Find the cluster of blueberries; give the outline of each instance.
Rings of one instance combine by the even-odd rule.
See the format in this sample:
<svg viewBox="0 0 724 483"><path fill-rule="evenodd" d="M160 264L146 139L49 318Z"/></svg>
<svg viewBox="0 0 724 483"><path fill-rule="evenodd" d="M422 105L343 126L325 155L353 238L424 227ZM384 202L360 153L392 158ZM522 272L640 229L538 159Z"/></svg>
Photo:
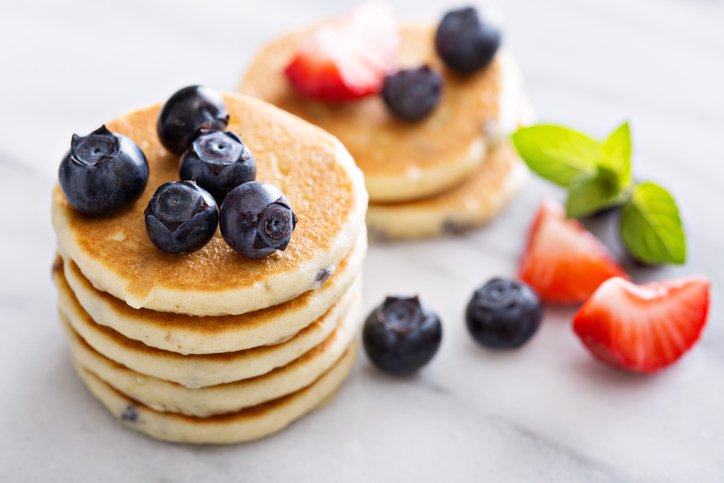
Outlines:
<svg viewBox="0 0 724 483"><path fill-rule="evenodd" d="M413 373L428 363L438 351L442 337L442 326L438 315L421 303L418 297L387 297L384 302L374 309L366 319L363 331L363 343L369 359L380 369L391 374L402 375ZM526 343L537 331L543 318L543 308L540 298L527 284L513 280L494 278L475 291L467 306L465 317L468 331L477 343L487 348L499 350L517 348Z"/></svg>
<svg viewBox="0 0 724 483"><path fill-rule="evenodd" d="M252 258L261 258L287 247L298 220L284 194L274 185L256 181L256 163L252 154L235 132L225 131L230 116L220 94L204 86L189 86L178 91L167 100L160 112L157 127L159 139L170 152L180 156L180 181L165 183L156 190L145 211L145 226L150 239L162 251L174 254L190 253L199 249L211 240L218 226L225 241L240 254ZM112 132L103 126L86 137L73 135L70 150L61 162L59 173L60 184L71 205L86 216L103 216L118 212L138 199L147 185L149 170L147 159L141 149L129 138Z"/></svg>
<svg viewBox="0 0 724 483"><path fill-rule="evenodd" d="M165 183L158 188L145 210L145 222L149 237L160 250L176 254L188 253L203 247L213 236L218 225L226 242L243 256L261 258L287 247L297 220L288 200L276 186L255 181L256 164L253 156L237 134L226 130L229 115L221 95L204 86L190 86L176 92L164 105L159 115L157 128L160 141L167 149L180 157L180 181ZM133 141L102 127L85 137L73 136L71 149L62 161L59 172L60 184L70 204L84 215L101 216L117 212L137 200L147 185L149 170L145 155ZM364 347L371 361L383 371L395 374L409 374L426 365L438 351L442 338L442 327L439 317L420 302L419 297L387 297L366 319L363 334ZM496 278L479 288L469 302L465 316L469 332L480 345L495 349L516 348L527 342L537 331L543 316L542 304L535 292L524 283ZM450 69L462 75L471 74L489 65L501 44L501 33L497 28L482 20L473 7L447 12L438 27L435 38L436 52ZM382 92L383 101L397 117L410 121L422 120L439 104L443 85L442 75L427 66L398 71L386 77Z"/></svg>
<svg viewBox="0 0 724 483"><path fill-rule="evenodd" d="M481 18L475 8L468 7L448 12L442 19L436 31L435 40L436 51L447 67L461 75L468 75L487 67L492 61L501 44L502 36L498 28ZM386 77L382 89L382 96L385 103L395 116L408 121L418 121L429 115L440 101L443 85L443 78L440 73L426 66L400 70Z"/></svg>
<svg viewBox="0 0 724 483"><path fill-rule="evenodd" d="M419 297L388 297L370 313L366 320L363 332L363 342L368 357L377 367L386 372L401 375L414 372L428 363L438 351L442 337L442 327L439 317L420 302ZM527 285L517 281L494 278L475 291L467 307L465 315L468 331L478 344L493 349L509 349L522 346L537 332L543 317L542 303L536 293ZM436 30L435 49L448 68L461 75L469 75L486 67L491 63L501 44L502 37L499 29L482 19L475 8L469 7L447 12ZM441 74L427 66L405 69L387 76L383 85L382 98L393 114L404 120L418 121L430 114L438 104L442 93L443 81Z"/></svg>

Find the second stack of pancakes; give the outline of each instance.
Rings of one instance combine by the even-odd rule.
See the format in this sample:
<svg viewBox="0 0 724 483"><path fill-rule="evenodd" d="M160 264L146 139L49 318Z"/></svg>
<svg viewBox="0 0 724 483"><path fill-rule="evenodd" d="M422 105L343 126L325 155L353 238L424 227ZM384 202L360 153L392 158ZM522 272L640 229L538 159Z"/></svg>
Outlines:
<svg viewBox="0 0 724 483"><path fill-rule="evenodd" d="M489 66L471 75L463 76L449 70L436 53L434 44L435 24L423 22L400 25L400 47L394 68L407 68L427 65L443 74L444 82L440 103L428 117L418 123L396 119L386 107L380 96L372 96L346 103L327 103L307 98L295 92L283 72L303 41L315 27L301 28L273 40L263 47L251 63L241 83L241 91L276 105L319 126L338 137L350 151L365 174L370 200L367 221L370 234L383 239L401 239L433 236L480 226L500 212L527 178L527 170L505 137L532 117L517 64L508 52L499 52Z"/></svg>
<svg viewBox="0 0 724 483"><path fill-rule="evenodd" d="M177 164L159 143L154 131L159 105L130 113L108 124L109 130L129 136L144 150L150 165L149 186L132 209L109 218L90 219L74 211L57 186L53 195L53 222L60 246L54 269L61 323L67 336L74 366L87 387L114 415L130 427L163 440L199 443L231 443L255 439L275 432L332 397L351 369L356 353L355 336L360 324L360 273L367 246L364 218L367 200L363 179L346 150L334 137L265 103L239 95L224 98L231 115L230 128L242 133L258 159L258 178L279 185L289 198L300 220L288 249L261 260L244 259L228 247L219 234L199 252L179 257L165 254L154 248L144 231L143 209L157 186L177 176Z"/></svg>

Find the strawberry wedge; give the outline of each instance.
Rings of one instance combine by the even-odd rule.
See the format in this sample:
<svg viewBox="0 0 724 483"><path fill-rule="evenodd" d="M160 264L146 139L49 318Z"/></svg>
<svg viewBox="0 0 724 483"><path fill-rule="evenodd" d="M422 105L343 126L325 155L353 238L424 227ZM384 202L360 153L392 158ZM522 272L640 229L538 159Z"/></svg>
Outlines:
<svg viewBox="0 0 724 483"><path fill-rule="evenodd" d="M381 89L385 77L393 65L399 45L399 34L393 12L385 3L373 1L362 5L350 13L334 21L323 25L310 34L300 45L298 50L284 72L294 88L301 95L325 101L347 101L378 93Z"/></svg>
<svg viewBox="0 0 724 483"><path fill-rule="evenodd" d="M578 221L566 218L564 208L557 202L547 199L540 206L531 227L527 245L519 269L518 277L535 289L544 302L558 304L575 304L585 302L605 280L618 276L627 278L625 272L615 261L603 244L582 226Z"/></svg>
<svg viewBox="0 0 724 483"><path fill-rule="evenodd" d="M675 362L697 342L707 321L710 297L708 280L703 277L692 277L671 281L651 283L639 286L620 278L614 278L607 281L599 288L590 300L583 305L573 319L573 329L587 349L599 360L611 366L630 371L644 373L652 373L664 368Z"/></svg>

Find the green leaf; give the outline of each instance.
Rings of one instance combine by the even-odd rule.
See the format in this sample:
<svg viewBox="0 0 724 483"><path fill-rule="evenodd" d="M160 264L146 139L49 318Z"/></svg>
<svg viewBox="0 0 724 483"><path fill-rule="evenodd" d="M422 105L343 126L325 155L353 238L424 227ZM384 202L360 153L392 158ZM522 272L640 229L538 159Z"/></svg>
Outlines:
<svg viewBox="0 0 724 483"><path fill-rule="evenodd" d="M674 199L666 189L652 182L645 182L636 186L629 202L624 205L621 217L621 235L626 248L634 257L643 262L655 264L666 263L683 264L686 260L686 238L678 208Z"/></svg>
<svg viewBox="0 0 724 483"><path fill-rule="evenodd" d="M632 144L630 126L628 122L624 122L615 130L610 134L603 144L603 158L602 165L615 172L618 178L618 183L621 188L626 188L630 186L632 182Z"/></svg>
<svg viewBox="0 0 724 483"><path fill-rule="evenodd" d="M512 140L521 157L525 161L529 168L540 176L554 183L564 187L568 187L581 180L595 175L597 167L603 159L603 151L601 143L586 135L571 129L562 126L541 124L519 129L512 136Z"/></svg>
<svg viewBox="0 0 724 483"><path fill-rule="evenodd" d="M596 176L579 181L569 188L569 192L566 204L567 216L577 218L587 216L604 209L623 204L627 200L628 194L619 187L617 175L604 168L600 168Z"/></svg>

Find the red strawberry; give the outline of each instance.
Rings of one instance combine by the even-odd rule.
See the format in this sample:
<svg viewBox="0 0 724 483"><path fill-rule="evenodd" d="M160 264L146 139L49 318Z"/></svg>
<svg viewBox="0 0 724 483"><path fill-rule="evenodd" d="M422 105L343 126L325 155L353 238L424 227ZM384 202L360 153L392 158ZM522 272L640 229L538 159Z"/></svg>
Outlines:
<svg viewBox="0 0 724 483"><path fill-rule="evenodd" d="M585 302L605 280L615 276L627 277L624 271L613 259L603 244L575 220L567 219L563 207L558 203L547 199L540 206L530 230L527 246L519 268L519 278L533 287L544 301L549 303L572 304Z"/></svg>
<svg viewBox="0 0 724 483"><path fill-rule="evenodd" d="M342 101L351 100L379 92L386 75L391 68L396 55L399 42L399 34L393 12L385 3L373 1L360 6L349 14L331 23L325 24L313 32L300 46L294 58L285 70L285 74L298 92L302 95L326 101Z"/></svg>
<svg viewBox="0 0 724 483"><path fill-rule="evenodd" d="M679 359L699 338L706 323L709 306L709 281L703 277L692 277L677 280L638 286L621 278L614 278L607 281L598 289L590 300L583 305L573 319L573 329L584 344L595 357L609 365L631 371L649 373L662 369Z"/></svg>

